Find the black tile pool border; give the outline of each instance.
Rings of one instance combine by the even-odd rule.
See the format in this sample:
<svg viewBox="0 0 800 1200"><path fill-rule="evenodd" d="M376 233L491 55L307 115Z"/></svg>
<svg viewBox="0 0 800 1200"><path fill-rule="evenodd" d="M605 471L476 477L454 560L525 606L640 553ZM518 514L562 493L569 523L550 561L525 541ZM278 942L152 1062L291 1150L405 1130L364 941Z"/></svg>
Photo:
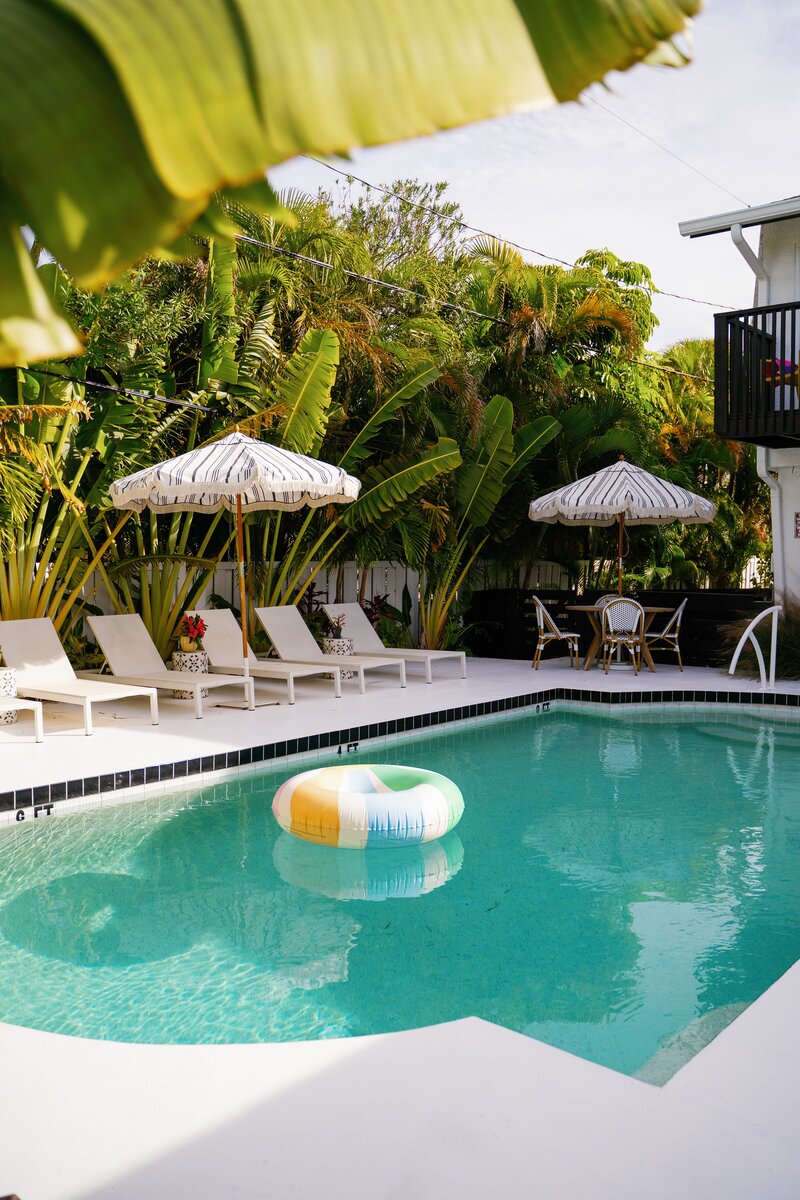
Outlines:
<svg viewBox="0 0 800 1200"><path fill-rule="evenodd" d="M704 703L723 705L754 705L778 708L800 708L800 694L696 690L621 692L555 687L540 691L326 732L200 757L20 789L0 793L0 814L15 811L17 820L48 815L59 801L94 797L158 782L188 780L193 776L271 761L292 755L337 747L344 748L357 742L425 729L452 722L528 708L538 709L558 700L615 705Z"/></svg>

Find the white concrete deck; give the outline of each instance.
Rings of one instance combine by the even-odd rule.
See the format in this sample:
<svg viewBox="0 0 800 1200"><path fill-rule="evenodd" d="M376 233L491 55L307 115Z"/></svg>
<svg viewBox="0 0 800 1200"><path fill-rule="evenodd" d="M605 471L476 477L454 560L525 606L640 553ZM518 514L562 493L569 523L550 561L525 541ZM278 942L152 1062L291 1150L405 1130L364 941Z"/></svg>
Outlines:
<svg viewBox="0 0 800 1200"><path fill-rule="evenodd" d="M795 1080L800 1069L800 968L799 963L660 1089L473 1018L407 1033L317 1043L233 1046L155 1046L92 1042L0 1024L0 1073L5 1101L0 1134L0 1193L16 1191L23 1200L173 1199L374 1200L412 1195L420 1200L545 1198L738 1200L794 1200L800 1193L800 1160L796 1151ZM527 663L471 659L467 681L457 677L457 667L440 667L431 687L413 667L404 692L388 674L360 696L351 682L340 702L320 680L300 687L297 706L262 707L253 712L208 706L205 720L195 721L190 703L162 700L162 726L151 730L145 705L130 701L97 713L95 737L85 738L74 711L46 706L44 744L36 745L25 721L0 733L3 788L14 789L176 760L562 686L598 691L758 691L756 686L707 670L660 667L657 674L570 672L561 661L534 674ZM258 684L260 698L284 698L278 690ZM779 688L798 695L800 683Z"/></svg>

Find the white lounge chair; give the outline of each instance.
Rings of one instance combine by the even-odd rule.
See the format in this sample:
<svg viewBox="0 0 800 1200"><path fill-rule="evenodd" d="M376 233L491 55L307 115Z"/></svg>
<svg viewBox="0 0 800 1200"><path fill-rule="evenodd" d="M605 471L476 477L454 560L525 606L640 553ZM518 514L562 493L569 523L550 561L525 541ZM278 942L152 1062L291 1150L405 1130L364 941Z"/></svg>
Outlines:
<svg viewBox="0 0 800 1200"><path fill-rule="evenodd" d="M120 682L78 677L64 651L50 618L32 618L28 619L0 621L0 650L7 666L15 668L17 673L17 691L20 697L78 705L83 709L84 729L87 736L93 734L92 704L119 700L140 696L149 699L152 725L158 724L157 694L153 686L127 686Z"/></svg>
<svg viewBox="0 0 800 1200"><path fill-rule="evenodd" d="M381 657L366 657L358 655L324 655L305 623L299 610L293 605L255 608L255 612L281 659L315 665L325 664L327 669L338 667L345 670L354 670L358 673L360 692L365 693L364 671L388 667L399 667L400 687L406 687L405 664L403 660L385 655Z"/></svg>
<svg viewBox="0 0 800 1200"><path fill-rule="evenodd" d="M34 719L35 741L40 744L44 739L43 728L43 710L41 701L3 696L0 705L0 709L5 712L12 711L32 711Z"/></svg>
<svg viewBox="0 0 800 1200"><path fill-rule="evenodd" d="M106 616L91 616L86 617L113 675L118 681L160 689L188 691L193 694L196 718L203 718L202 690L232 685L243 686L248 708L254 709L254 692L253 681L232 675L212 674L168 670L139 615L135 614L117 614ZM92 678L87 673L83 678Z"/></svg>
<svg viewBox="0 0 800 1200"><path fill-rule="evenodd" d="M232 611L228 609L199 610L192 608L191 613L200 617L206 623L206 631L203 637L203 647L207 654L212 671L241 675L243 671L243 653L241 629ZM258 660L248 644L248 673L255 679L286 681L289 705L295 704L295 679L328 674L333 677L335 697L341 698L341 668L322 667L281 660Z"/></svg>
<svg viewBox="0 0 800 1200"><path fill-rule="evenodd" d="M432 683L432 662L439 660L456 658L460 660L461 677L466 679L466 655L464 651L450 650L434 650L386 647L382 641L358 602L357 603L327 604L322 607L330 619L344 614L344 633L352 639L355 653L366 656L378 655L401 659L407 664L417 662L425 664L426 683Z"/></svg>

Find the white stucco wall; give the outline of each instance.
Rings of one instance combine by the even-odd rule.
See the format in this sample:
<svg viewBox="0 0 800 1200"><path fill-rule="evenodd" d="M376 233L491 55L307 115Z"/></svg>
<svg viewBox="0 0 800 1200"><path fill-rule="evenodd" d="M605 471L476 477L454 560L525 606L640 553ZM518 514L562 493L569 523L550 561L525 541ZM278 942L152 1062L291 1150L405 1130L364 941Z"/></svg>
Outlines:
<svg viewBox="0 0 800 1200"><path fill-rule="evenodd" d="M759 450L759 456L765 460L766 469L776 478L778 486L772 491L773 566L776 602L800 615L800 521L800 450L786 449Z"/></svg>
<svg viewBox="0 0 800 1200"><path fill-rule="evenodd" d="M800 460L800 447L796 449L759 449L759 458L764 470L768 471L777 484L772 491L773 564L776 602L800 612L800 535ZM769 278L767 288L761 285L758 290L758 304L779 304L800 300L800 217L761 226L759 254ZM778 351L788 357L788 351L781 347Z"/></svg>
<svg viewBox="0 0 800 1200"><path fill-rule="evenodd" d="M769 298L758 298L761 304L775 304L794 301L800 299L800 217L789 220L774 222L761 228L761 237L760 256L769 277Z"/></svg>

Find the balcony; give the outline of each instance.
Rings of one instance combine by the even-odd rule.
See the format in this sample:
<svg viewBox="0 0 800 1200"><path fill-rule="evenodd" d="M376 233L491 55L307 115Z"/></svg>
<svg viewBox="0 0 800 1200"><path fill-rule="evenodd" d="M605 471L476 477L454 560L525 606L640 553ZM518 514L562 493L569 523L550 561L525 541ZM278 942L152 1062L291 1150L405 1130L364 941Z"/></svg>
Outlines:
<svg viewBox="0 0 800 1200"><path fill-rule="evenodd" d="M791 303L715 315L715 432L725 438L771 447L800 447L800 402L798 395L800 348L800 301Z"/></svg>

